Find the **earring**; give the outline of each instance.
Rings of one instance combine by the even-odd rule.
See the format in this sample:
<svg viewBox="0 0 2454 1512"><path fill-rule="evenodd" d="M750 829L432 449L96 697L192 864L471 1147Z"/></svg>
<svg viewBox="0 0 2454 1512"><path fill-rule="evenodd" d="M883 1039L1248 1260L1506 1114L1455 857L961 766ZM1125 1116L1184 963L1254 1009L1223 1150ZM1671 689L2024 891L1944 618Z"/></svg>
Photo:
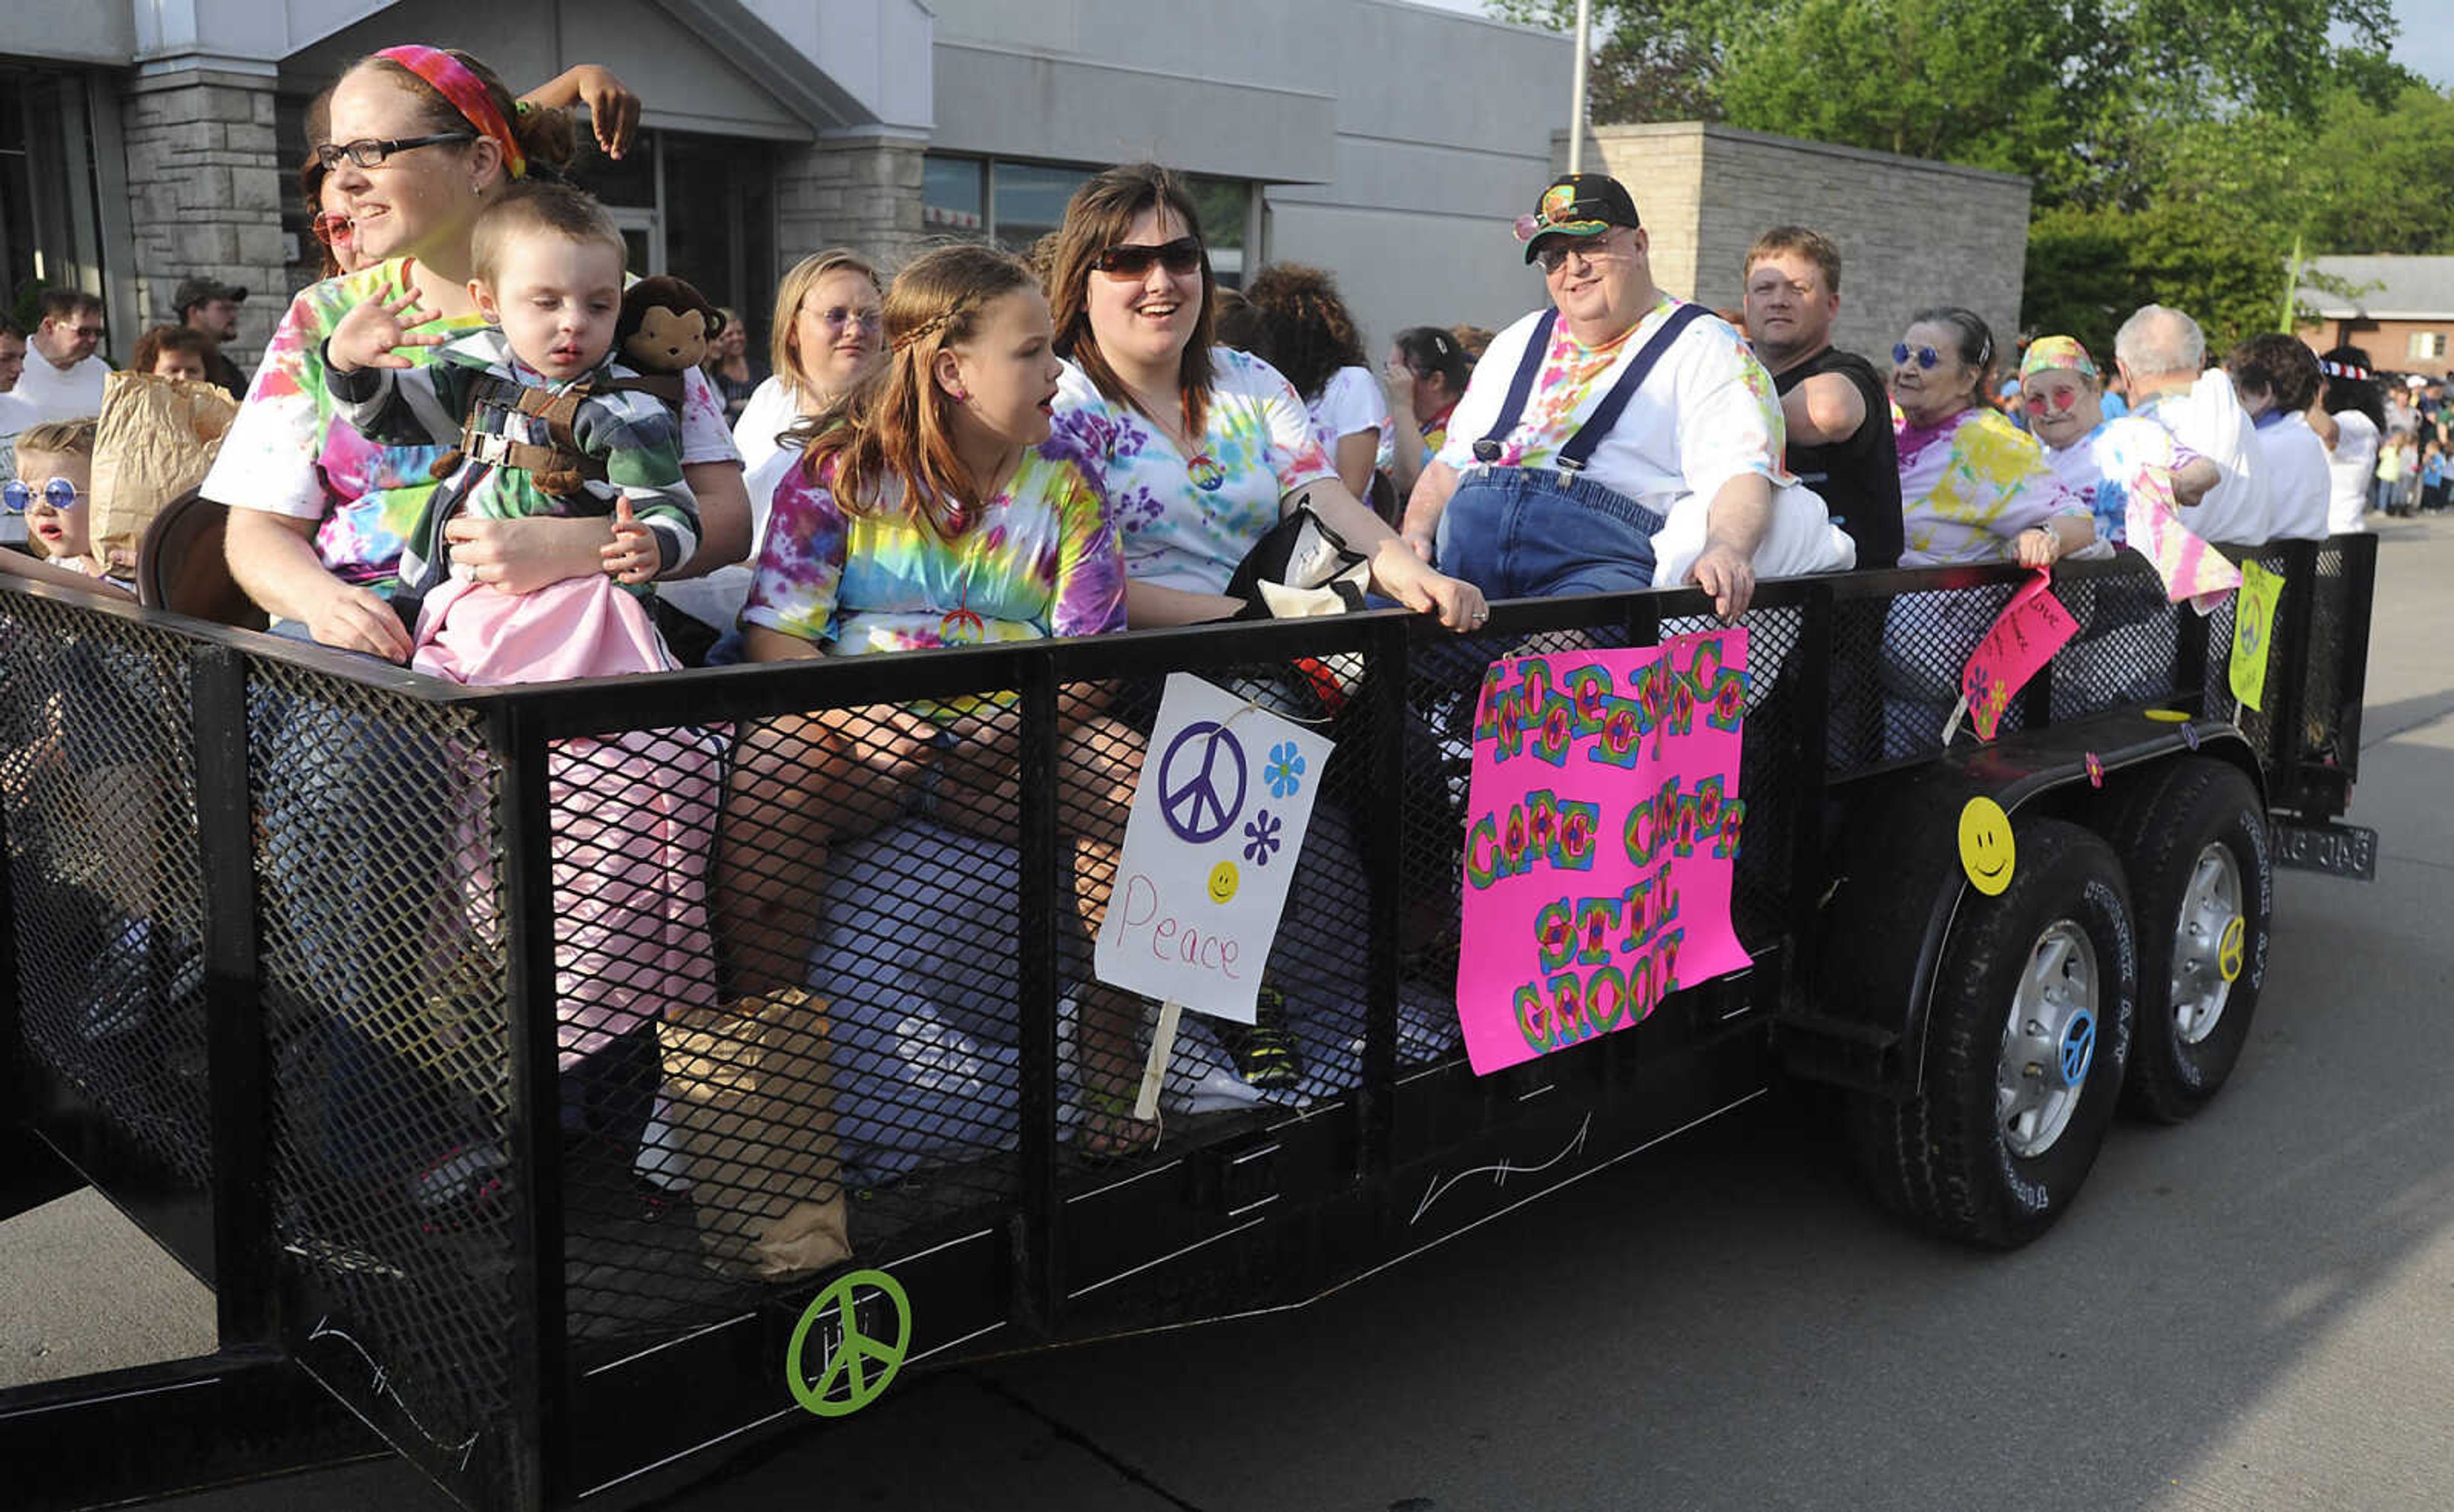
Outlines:
<svg viewBox="0 0 2454 1512"><path fill-rule="evenodd" d="M959 404L969 402L971 396L966 390L958 388L949 391L951 399Z"/></svg>

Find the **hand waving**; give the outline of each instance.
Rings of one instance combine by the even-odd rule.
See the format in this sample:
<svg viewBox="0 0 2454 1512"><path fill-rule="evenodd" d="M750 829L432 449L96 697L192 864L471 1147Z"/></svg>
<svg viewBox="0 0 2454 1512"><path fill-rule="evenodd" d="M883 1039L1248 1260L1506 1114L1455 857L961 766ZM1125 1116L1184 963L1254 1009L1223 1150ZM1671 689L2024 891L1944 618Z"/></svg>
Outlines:
<svg viewBox="0 0 2454 1512"><path fill-rule="evenodd" d="M429 348L443 345L450 337L443 332L415 333L409 329L435 318L419 308L417 290L411 288L395 299L372 297L352 308L336 326L327 343L333 370L346 373L369 367L407 370L418 364L396 348Z"/></svg>

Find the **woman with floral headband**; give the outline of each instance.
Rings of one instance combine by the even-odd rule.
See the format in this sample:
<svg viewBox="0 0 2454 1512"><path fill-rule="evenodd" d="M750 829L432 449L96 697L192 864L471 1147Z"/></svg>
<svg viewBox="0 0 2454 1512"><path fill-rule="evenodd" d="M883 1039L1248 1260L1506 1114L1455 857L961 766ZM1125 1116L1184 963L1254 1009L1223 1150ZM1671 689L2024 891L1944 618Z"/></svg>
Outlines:
<svg viewBox="0 0 2454 1512"><path fill-rule="evenodd" d="M231 573L286 633L399 662L409 655L409 634L390 604L401 546L432 489L432 446L376 447L338 425L321 360L322 343L344 313L372 296L395 299L413 291L441 331L457 335L482 324L469 288L471 230L479 212L535 163L552 171L570 161L576 140L567 111L521 107L490 70L466 54L407 45L360 60L334 85L328 111L332 141L317 144L328 190L343 198L362 270L302 291L282 322L202 492L232 509L227 536ZM595 574L612 530L603 518L455 522L453 565L516 595L563 577ZM686 374L682 458L706 528L694 567L736 559L747 551L748 503L719 401L701 374ZM432 361L432 349L414 349L408 361Z"/></svg>
<svg viewBox="0 0 2454 1512"><path fill-rule="evenodd" d="M2178 442L2163 427L2133 415L2107 419L2102 409L2103 388L2100 371L2082 345L2070 336L2051 335L2034 340L2021 365L2021 399L2031 433L2044 448L2046 461L2068 492L2090 502L2100 555L2126 542L2126 511L2132 489L2145 468L2161 468L2170 474L2174 505L2195 505L2220 479L2215 464Z"/></svg>

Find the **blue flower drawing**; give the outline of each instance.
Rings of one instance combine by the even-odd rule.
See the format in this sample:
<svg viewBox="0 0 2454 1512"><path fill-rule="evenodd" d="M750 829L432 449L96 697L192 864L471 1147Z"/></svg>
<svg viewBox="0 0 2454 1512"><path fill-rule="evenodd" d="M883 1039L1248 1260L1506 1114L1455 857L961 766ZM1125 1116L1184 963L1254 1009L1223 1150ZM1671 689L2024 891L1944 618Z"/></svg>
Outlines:
<svg viewBox="0 0 2454 1512"><path fill-rule="evenodd" d="M1306 771L1305 759L1292 741L1281 741L1269 751L1264 776L1274 797L1285 799L1300 790L1302 774Z"/></svg>
<svg viewBox="0 0 2454 1512"><path fill-rule="evenodd" d="M1258 810L1254 819L1242 828L1248 843L1243 848L1244 858L1257 866L1266 866L1270 857L1282 846L1281 832L1283 827L1280 819L1266 810Z"/></svg>

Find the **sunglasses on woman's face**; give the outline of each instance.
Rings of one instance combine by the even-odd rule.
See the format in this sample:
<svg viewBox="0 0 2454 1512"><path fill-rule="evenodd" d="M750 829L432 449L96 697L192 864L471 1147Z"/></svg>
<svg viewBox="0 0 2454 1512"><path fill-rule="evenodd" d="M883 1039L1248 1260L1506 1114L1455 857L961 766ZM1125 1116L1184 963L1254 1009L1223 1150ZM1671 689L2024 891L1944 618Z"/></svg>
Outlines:
<svg viewBox="0 0 2454 1512"><path fill-rule="evenodd" d="M2049 402L2052 413L2068 413L2074 409L2078 392L2064 389L2046 393L2027 393L2022 397L2023 406L2028 413L2042 416L2047 414Z"/></svg>
<svg viewBox="0 0 2454 1512"><path fill-rule="evenodd" d="M1917 366L1922 370L1933 370L1941 359L1937 350L1929 346L1912 348L1905 343L1896 343L1892 350L1893 359L1896 365L1907 365L1914 355Z"/></svg>
<svg viewBox="0 0 2454 1512"><path fill-rule="evenodd" d="M1172 275L1187 275L1199 271L1202 246L1195 239L1187 235L1160 245L1122 244L1110 247L1098 255L1096 265L1099 272L1121 277L1134 278L1146 276L1155 261Z"/></svg>
<svg viewBox="0 0 2454 1512"><path fill-rule="evenodd" d="M38 498L52 509L65 511L75 507L85 495L69 479L54 477L42 485L38 494L33 485L25 480L11 479L0 485L0 501L10 514L23 514Z"/></svg>
<svg viewBox="0 0 2454 1512"><path fill-rule="evenodd" d="M328 247L343 246L351 242L353 232L351 219L346 215L327 212L316 214L310 223L311 232L319 242Z"/></svg>

